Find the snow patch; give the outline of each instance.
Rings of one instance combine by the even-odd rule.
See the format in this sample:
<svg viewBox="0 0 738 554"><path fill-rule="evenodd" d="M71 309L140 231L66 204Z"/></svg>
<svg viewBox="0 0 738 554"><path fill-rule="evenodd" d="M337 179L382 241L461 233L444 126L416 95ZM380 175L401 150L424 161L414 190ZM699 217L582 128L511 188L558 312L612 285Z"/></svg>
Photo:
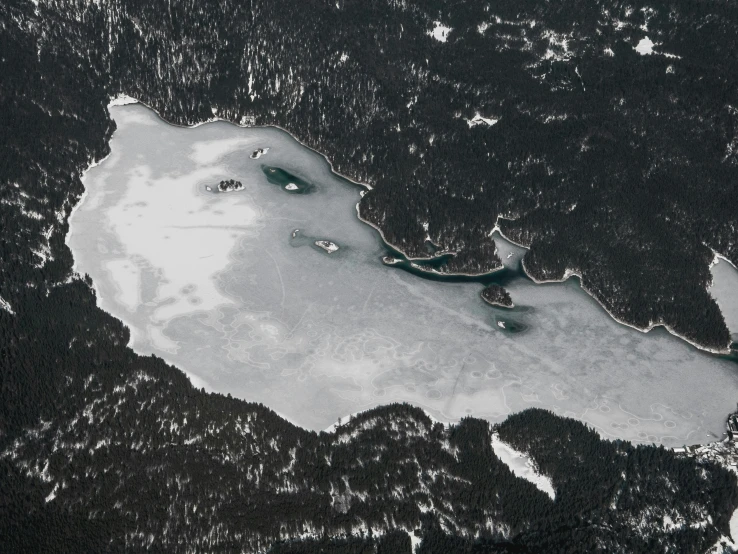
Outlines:
<svg viewBox="0 0 738 554"><path fill-rule="evenodd" d="M548 39L549 47L546 52L543 59L546 60L550 60L563 61L569 59L571 55L569 48L569 36L551 31L547 30L542 34L542 38Z"/></svg>
<svg viewBox="0 0 738 554"><path fill-rule="evenodd" d="M45 498L45 502L48 503L55 499L57 495L57 491L59 487L59 484L57 483L54 488L49 495Z"/></svg>
<svg viewBox="0 0 738 554"><path fill-rule="evenodd" d="M648 55L653 54L654 43L646 36L645 38L641 39L635 49L639 54L644 55Z"/></svg>
<svg viewBox="0 0 738 554"><path fill-rule="evenodd" d="M444 25L439 21L435 21L433 30L428 33L432 38L441 42L446 42L449 34L453 29Z"/></svg>
<svg viewBox="0 0 738 554"><path fill-rule="evenodd" d="M108 103L108 108L116 106L121 106L131 104L135 104L139 102L138 100L130 96L123 94L118 94L110 100L109 105Z"/></svg>
<svg viewBox="0 0 738 554"><path fill-rule="evenodd" d="M4 299L0 296L0 309L2 309L6 311L12 315L14 315L11 304Z"/></svg>
<svg viewBox="0 0 738 554"><path fill-rule="evenodd" d="M534 484L538 489L547 494L552 500L555 499L555 491L550 478L537 472L531 458L526 454L517 451L502 441L495 432L492 436L492 447L496 456L509 467L515 476L526 480Z"/></svg>
<svg viewBox="0 0 738 554"><path fill-rule="evenodd" d="M478 125L485 124L490 127L494 125L499 121L498 119L488 118L482 117L477 111L472 119L465 119L470 129Z"/></svg>
<svg viewBox="0 0 738 554"><path fill-rule="evenodd" d="M408 534L410 538L411 544L411 552L415 552L417 548L418 548L422 541L422 538L415 535L414 532L408 531Z"/></svg>

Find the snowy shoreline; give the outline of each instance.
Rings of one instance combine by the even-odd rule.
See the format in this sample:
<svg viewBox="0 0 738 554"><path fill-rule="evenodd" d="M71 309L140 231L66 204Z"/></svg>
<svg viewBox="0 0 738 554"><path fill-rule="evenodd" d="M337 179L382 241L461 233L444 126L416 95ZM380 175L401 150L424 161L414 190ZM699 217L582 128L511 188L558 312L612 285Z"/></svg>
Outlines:
<svg viewBox="0 0 738 554"><path fill-rule="evenodd" d="M505 305L497 302L493 302L488 300L482 296L482 300L487 304L494 307L506 309L513 309L515 306L513 302L511 305Z"/></svg>
<svg viewBox="0 0 738 554"><path fill-rule="evenodd" d="M672 335L686 342L699 350L713 354L720 355L731 354L730 343L724 350L717 350L705 347L694 342L676 332L666 324L662 323L653 323L649 326L645 328L641 328L620 319L609 310L583 283L581 274L577 271L566 269L563 279L557 279L539 280L532 276L526 268L524 258L521 263L524 274L532 281L536 284L563 283L573 276L579 277L579 288L585 292L617 323L636 330L645 334L657 327L662 327ZM526 246L516 242L505 235L496 223L490 235L496 231L506 240L512 244L524 249L529 250ZM727 261L730 265L734 265L731 262L719 254L715 253L716 258Z"/></svg>
<svg viewBox="0 0 738 554"><path fill-rule="evenodd" d="M65 245L72 251L69 241L72 234L72 220L79 209L88 197L88 192L87 187L84 187L83 193L72 206L71 211L67 219L68 230L65 236ZM111 107L138 103L137 100L129 96L120 94L111 99L107 106L109 113ZM84 186L85 180L89 171L106 161L112 154L112 150L105 156L98 160L92 160L89 166L82 171L80 175L80 180ZM73 256L72 273L79 275L77 260ZM93 285L93 290L98 294Z"/></svg>
<svg viewBox="0 0 738 554"><path fill-rule="evenodd" d="M376 230L384 243L397 251L405 257L405 260L400 259L394 263L385 265L392 265L404 261L412 262L423 261L431 261L443 255L455 255L456 251L443 251L432 257L409 257L401 248L387 240L382 230L373 223L363 218L359 211L359 202L355 206L358 220ZM504 264L490 271L479 273L453 272L446 273L425 269L417 266L417 269L431 274L449 277L461 276L466 277L482 277L490 275L503 270L505 268Z"/></svg>
<svg viewBox="0 0 738 554"><path fill-rule="evenodd" d="M620 319L607 308L583 283L581 274L576 271L566 269L563 279L538 280L531 275L525 266L524 259L521 263L525 275L529 278L536 284L563 283L573 276L578 277L580 288L598 303L607 314L616 322L645 334L657 327L662 327L668 332L674 336L686 342L699 350L718 355L731 354L730 344L724 350L717 350L700 345L681 335L675 331L668 325L664 323L652 323L647 327L642 328Z"/></svg>

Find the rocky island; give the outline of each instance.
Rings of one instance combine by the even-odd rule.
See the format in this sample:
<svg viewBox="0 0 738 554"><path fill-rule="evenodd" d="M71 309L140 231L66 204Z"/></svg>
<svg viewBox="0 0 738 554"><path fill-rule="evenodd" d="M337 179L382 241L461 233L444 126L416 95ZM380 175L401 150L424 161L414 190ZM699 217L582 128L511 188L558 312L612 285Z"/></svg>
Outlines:
<svg viewBox="0 0 738 554"><path fill-rule="evenodd" d="M218 192L226 192L239 191L245 189L242 183L233 179L227 180L221 180L218 186Z"/></svg>
<svg viewBox="0 0 738 554"><path fill-rule="evenodd" d="M514 305L509 292L499 285L495 284L490 284L481 292L481 296L484 301L491 305L508 308L514 307Z"/></svg>

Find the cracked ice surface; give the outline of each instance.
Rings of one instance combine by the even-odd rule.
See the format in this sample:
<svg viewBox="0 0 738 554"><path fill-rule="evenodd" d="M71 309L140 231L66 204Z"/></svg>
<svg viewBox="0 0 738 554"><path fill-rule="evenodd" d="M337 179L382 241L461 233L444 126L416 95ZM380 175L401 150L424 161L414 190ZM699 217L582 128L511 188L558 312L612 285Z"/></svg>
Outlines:
<svg viewBox="0 0 738 554"><path fill-rule="evenodd" d="M361 189L334 176L325 160L276 128L239 128L220 121L186 129L168 125L142 105L110 108L118 128L111 142L112 155L85 175L86 197L72 218L69 240L79 271L93 276L100 305L132 328L132 348L143 354L155 353L186 371L197 385L268 405L296 423L322 430L342 416L388 402L405 401L424 407L436 418L450 422L469 414L495 421L533 405L594 424L604 436L676 445L704 442L710 433L721 435L725 416L736 406L738 379L733 362L700 352L660 329L644 334L614 322L574 281L537 286L518 272L505 284L517 306L511 310L491 308L480 299L481 284L429 281L380 262L387 253L376 231L357 220L355 208ZM314 186L301 195L270 182L263 161L249 158L254 149L269 147L268 167L280 168ZM522 250L498 238L499 257L513 270L518 269ZM224 178L243 182L244 190L220 195L212 187ZM333 242L340 248L329 256L315 241Z"/></svg>

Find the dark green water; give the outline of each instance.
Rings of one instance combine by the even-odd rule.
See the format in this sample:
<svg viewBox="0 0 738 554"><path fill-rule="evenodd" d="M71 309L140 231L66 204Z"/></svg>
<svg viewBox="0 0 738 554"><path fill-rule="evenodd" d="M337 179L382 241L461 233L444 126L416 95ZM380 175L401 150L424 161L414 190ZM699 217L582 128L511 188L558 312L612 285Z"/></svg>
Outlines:
<svg viewBox="0 0 738 554"><path fill-rule="evenodd" d="M297 176L283 169L276 167L272 167L264 165L262 170L269 183L279 186L286 192L293 194L309 194L316 191L316 186L308 181Z"/></svg>
<svg viewBox="0 0 738 554"><path fill-rule="evenodd" d="M383 241L387 256L401 260L393 264L386 264L390 267L399 269L426 280L450 283L479 283L483 285L496 284L503 286L518 278L526 277L522 269L522 265L518 262L515 267L505 267L487 274L475 275L444 274L438 272L453 258L453 254L445 254L431 258L411 261L402 253L387 243Z"/></svg>

